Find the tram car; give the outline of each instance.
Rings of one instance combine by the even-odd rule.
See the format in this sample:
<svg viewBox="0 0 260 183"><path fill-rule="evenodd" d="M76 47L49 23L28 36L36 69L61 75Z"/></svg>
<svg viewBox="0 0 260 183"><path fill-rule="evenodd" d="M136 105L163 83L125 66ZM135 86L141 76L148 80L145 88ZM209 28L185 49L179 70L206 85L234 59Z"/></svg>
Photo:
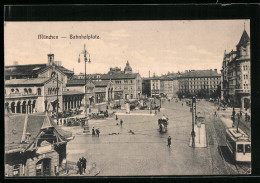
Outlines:
<svg viewBox="0 0 260 183"><path fill-rule="evenodd" d="M230 128L226 130L226 143L229 150L233 157L236 162L251 162L251 141L247 134L243 132L240 128Z"/></svg>
<svg viewBox="0 0 260 183"><path fill-rule="evenodd" d="M167 118L164 116L158 119L158 121L159 131L162 132L162 133L167 132L168 118Z"/></svg>

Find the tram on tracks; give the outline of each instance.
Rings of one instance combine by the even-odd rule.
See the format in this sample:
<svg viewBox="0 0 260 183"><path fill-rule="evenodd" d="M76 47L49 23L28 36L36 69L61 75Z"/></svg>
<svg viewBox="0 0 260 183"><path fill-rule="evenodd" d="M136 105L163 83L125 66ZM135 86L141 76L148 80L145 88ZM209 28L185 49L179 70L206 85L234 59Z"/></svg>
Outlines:
<svg viewBox="0 0 260 183"><path fill-rule="evenodd" d="M226 130L226 143L229 150L233 157L236 162L251 162L251 141L247 134L244 132L239 128L230 128Z"/></svg>

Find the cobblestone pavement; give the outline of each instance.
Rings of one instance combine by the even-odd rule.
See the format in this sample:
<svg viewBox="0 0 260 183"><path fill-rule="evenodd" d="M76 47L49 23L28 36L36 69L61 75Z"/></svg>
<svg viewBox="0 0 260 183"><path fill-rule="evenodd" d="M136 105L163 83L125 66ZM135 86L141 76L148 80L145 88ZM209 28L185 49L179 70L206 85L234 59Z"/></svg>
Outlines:
<svg viewBox="0 0 260 183"><path fill-rule="evenodd" d="M177 103L174 101L164 101L162 105L163 110L154 116L135 116L119 115L116 122L115 117L105 120L93 120L89 121L90 129L95 128L99 128L101 132L100 137L92 136L89 134L82 134L82 127L66 127L63 129L72 131L76 138L67 144L67 160L76 162L78 158L83 156L87 158L89 164L95 163L100 171L99 176L127 176L150 175L201 175L224 174L231 174L228 167L221 167L224 163L222 158L219 157L219 152L210 150L217 147L208 146L207 148L194 148L189 147L189 141L191 130L191 114L190 109L184 102L182 107L182 101ZM164 114L169 118L168 132L161 134L158 130L158 118ZM170 135L172 139L172 148L167 147L167 139ZM217 166L213 166L212 161L214 159L220 164ZM119 119L123 119L123 124L121 128ZM217 136L212 140L216 143ZM149 113L149 111L144 111L144 113ZM214 170L219 168L221 171ZM129 133L130 130L135 133Z"/></svg>

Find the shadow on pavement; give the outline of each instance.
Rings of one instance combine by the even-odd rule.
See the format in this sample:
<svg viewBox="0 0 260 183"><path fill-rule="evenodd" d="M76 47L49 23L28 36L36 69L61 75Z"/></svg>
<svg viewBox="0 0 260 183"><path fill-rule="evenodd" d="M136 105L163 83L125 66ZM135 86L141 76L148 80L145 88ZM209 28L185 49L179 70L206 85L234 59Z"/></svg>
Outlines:
<svg viewBox="0 0 260 183"><path fill-rule="evenodd" d="M218 150L219 148L219 153L223 155L223 159L230 164L234 165L236 164L235 160L233 156L229 150L227 146L219 146Z"/></svg>

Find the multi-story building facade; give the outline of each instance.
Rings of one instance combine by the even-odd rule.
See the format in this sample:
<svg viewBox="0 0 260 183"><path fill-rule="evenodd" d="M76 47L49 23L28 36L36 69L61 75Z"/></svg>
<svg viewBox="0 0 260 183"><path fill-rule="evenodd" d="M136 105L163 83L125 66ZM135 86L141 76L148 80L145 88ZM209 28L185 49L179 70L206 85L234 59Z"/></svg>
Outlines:
<svg viewBox="0 0 260 183"><path fill-rule="evenodd" d="M185 73L181 74L181 75L178 80L179 84L179 92L183 95L189 95L187 94L196 95L200 95L201 92L205 95L209 96L213 93L216 92L217 88L220 84L221 74L217 73L217 69L214 70L193 70L185 71Z"/></svg>
<svg viewBox="0 0 260 183"><path fill-rule="evenodd" d="M87 84L85 88L85 79L74 79L74 73L60 65L60 62L54 62L54 54L48 54L48 64L17 65L9 66L5 66L5 108L14 113L29 113L49 111L56 111L57 107L57 103L59 103L59 111L68 110L78 108L83 105L85 105L85 97L87 97L88 104L95 104L109 101L123 97L123 89L119 89L115 88L112 82L108 80L106 81L100 81L101 75L95 73L95 78L88 74ZM134 74L128 74L123 79L133 83L131 86L135 92L139 88L136 83L141 83L141 81L137 81L139 77ZM129 96L136 97L131 90Z"/></svg>
<svg viewBox="0 0 260 183"><path fill-rule="evenodd" d="M155 76L147 78L143 78L143 84L142 82L143 88L143 94L146 94L144 95L154 97L159 96L163 97L162 96L170 98L178 96L177 95L177 93L179 89L178 80L178 74L174 73L168 73L168 74L160 76Z"/></svg>
<svg viewBox="0 0 260 183"><path fill-rule="evenodd" d="M161 86L160 81L160 77L156 76L154 76L150 78L150 82L151 86L150 89L151 87L151 97L157 97L157 96L159 97L161 92L160 89Z"/></svg>
<svg viewBox="0 0 260 183"><path fill-rule="evenodd" d="M250 61L251 60L250 53L250 39L246 31L244 30L239 42L236 46L236 51L232 51L228 53L224 52L224 58L222 63L221 78L222 82L221 95L221 99L226 102L230 103L236 107L240 107L245 109L249 109L251 101L250 95L251 91L251 84Z"/></svg>
<svg viewBox="0 0 260 183"><path fill-rule="evenodd" d="M115 100L120 99L140 99L142 95L142 79L139 73L132 73L132 69L130 66L128 60L127 62L123 72L119 67L114 68L110 68L110 70L108 74L104 74L101 76L101 80L110 80L113 82L114 86L113 93L114 91L114 98Z"/></svg>
<svg viewBox="0 0 260 183"><path fill-rule="evenodd" d="M173 73L169 73L169 74L161 76L160 79L160 94L161 96L165 96L169 98L176 97L177 97L177 92L179 87L178 86L178 74Z"/></svg>

